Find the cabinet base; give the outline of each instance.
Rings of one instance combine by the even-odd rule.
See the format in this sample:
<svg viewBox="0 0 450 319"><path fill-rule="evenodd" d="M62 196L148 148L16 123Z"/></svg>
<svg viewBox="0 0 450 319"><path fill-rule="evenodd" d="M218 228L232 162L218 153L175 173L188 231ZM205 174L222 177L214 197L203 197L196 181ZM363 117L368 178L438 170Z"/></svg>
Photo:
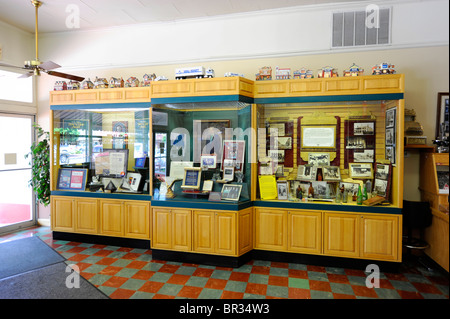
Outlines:
<svg viewBox="0 0 450 319"><path fill-rule="evenodd" d="M223 256L217 255L213 255L194 253L152 249L152 258L156 259L179 262L183 262L215 266L237 268L241 266L250 260L251 260L251 251L242 255L238 257Z"/></svg>
<svg viewBox="0 0 450 319"><path fill-rule="evenodd" d="M78 242L108 245L126 247L146 249L150 249L150 240L128 238L114 237L98 235L83 234L62 232L56 231L52 231L53 239L62 240L74 241Z"/></svg>
<svg viewBox="0 0 450 319"><path fill-rule="evenodd" d="M252 250L252 259L279 262L295 263L309 265L327 267L334 267L365 270L368 265L373 264L377 265L381 272L399 272L399 270L401 263L397 262L380 261L376 260L358 259L339 257L319 255L311 255L298 253L280 252L261 250Z"/></svg>

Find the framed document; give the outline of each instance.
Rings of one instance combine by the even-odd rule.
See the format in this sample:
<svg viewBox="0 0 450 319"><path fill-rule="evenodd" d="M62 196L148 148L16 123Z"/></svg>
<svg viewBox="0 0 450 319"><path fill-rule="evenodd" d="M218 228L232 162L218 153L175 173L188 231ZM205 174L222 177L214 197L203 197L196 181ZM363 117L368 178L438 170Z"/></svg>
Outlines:
<svg viewBox="0 0 450 319"><path fill-rule="evenodd" d="M94 169L95 175L99 175L105 177L124 177L126 174L128 166L128 159L129 149L104 149L103 152L94 155Z"/></svg>
<svg viewBox="0 0 450 319"><path fill-rule="evenodd" d="M277 190L276 177L273 175L260 175L259 178L259 183L260 195L262 200L271 199L276 199L278 195Z"/></svg>
<svg viewBox="0 0 450 319"><path fill-rule="evenodd" d="M201 168L199 167L191 167L189 168L185 168L184 171L184 175L182 183L181 188L197 190L200 189L201 173Z"/></svg>
<svg viewBox="0 0 450 319"><path fill-rule="evenodd" d="M277 181L277 187L278 199L281 200L287 200L288 198L288 185L287 181Z"/></svg>
<svg viewBox="0 0 450 319"><path fill-rule="evenodd" d="M223 145L223 149L222 162L223 163L222 167L227 166L234 166L236 172L243 172L244 168L245 148L245 140L225 140ZM229 165L230 162L233 165Z"/></svg>
<svg viewBox="0 0 450 319"><path fill-rule="evenodd" d="M87 174L88 170L86 169L59 168L59 170L57 183L58 189L65 190L69 190L84 191L86 186Z"/></svg>
<svg viewBox="0 0 450 319"><path fill-rule="evenodd" d="M304 148L336 148L336 126L302 126L302 130L301 147Z"/></svg>

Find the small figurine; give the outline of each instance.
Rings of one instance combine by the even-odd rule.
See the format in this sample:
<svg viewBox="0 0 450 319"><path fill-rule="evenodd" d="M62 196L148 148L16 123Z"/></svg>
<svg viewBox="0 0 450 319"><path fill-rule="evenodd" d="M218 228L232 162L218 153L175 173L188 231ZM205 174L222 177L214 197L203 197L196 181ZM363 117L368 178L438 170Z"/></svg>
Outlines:
<svg viewBox="0 0 450 319"><path fill-rule="evenodd" d="M272 80L272 68L270 67L263 67L259 69L259 73L256 74L256 81L263 80Z"/></svg>
<svg viewBox="0 0 450 319"><path fill-rule="evenodd" d="M109 88L120 88L124 87L124 82L123 78L118 79L120 78L111 77L109 83Z"/></svg>
<svg viewBox="0 0 450 319"><path fill-rule="evenodd" d="M277 66L275 70L275 77L277 80L281 80L290 79L291 75L290 76L291 69L289 68L280 68Z"/></svg>
<svg viewBox="0 0 450 319"><path fill-rule="evenodd" d="M140 83L138 79L135 77L131 77L126 81L125 86L126 87L139 87L139 83Z"/></svg>
<svg viewBox="0 0 450 319"><path fill-rule="evenodd" d="M313 71L305 68L302 68L293 72L293 78L296 79L306 79L313 78Z"/></svg>
<svg viewBox="0 0 450 319"><path fill-rule="evenodd" d="M56 81L54 87L54 91L58 91L67 90L67 83L64 81Z"/></svg>
<svg viewBox="0 0 450 319"><path fill-rule="evenodd" d="M152 84L150 83L156 79L156 75L157 74L153 73L149 75L147 74L146 73L143 77L142 85L143 87L147 87L151 85Z"/></svg>
<svg viewBox="0 0 450 319"><path fill-rule="evenodd" d="M312 185L312 183L310 183L310 186L308 190L308 196L309 198L313 198L314 196L314 189Z"/></svg>
<svg viewBox="0 0 450 319"><path fill-rule="evenodd" d="M355 64L354 62L353 65L349 67L349 69L343 71L343 75L344 77L357 76L362 76L364 71L365 70Z"/></svg>
<svg viewBox="0 0 450 319"><path fill-rule="evenodd" d="M395 68L395 66L388 63L383 63L376 65L373 67L372 68L372 75L391 74L395 74L396 72L394 68Z"/></svg>
<svg viewBox="0 0 450 319"><path fill-rule="evenodd" d="M90 79L89 77L88 79L83 81L81 84L81 89L93 89L94 85Z"/></svg>
<svg viewBox="0 0 450 319"><path fill-rule="evenodd" d="M163 81L168 80L168 78L164 76L159 76L155 78L154 81Z"/></svg>
<svg viewBox="0 0 450 319"><path fill-rule="evenodd" d="M94 81L94 89L103 89L108 88L109 85L107 80L105 79L107 78L100 78L96 77Z"/></svg>
<svg viewBox="0 0 450 319"><path fill-rule="evenodd" d="M296 195L297 195L296 197L301 200L303 196L303 191L300 185L298 185L298 187L296 191Z"/></svg>
<svg viewBox="0 0 450 319"><path fill-rule="evenodd" d="M213 78L214 76L214 70L211 68L206 68L206 70L203 66L199 66L197 67L179 68L175 70L175 79L178 80L192 78Z"/></svg>
<svg viewBox="0 0 450 319"><path fill-rule="evenodd" d="M80 88L80 83L79 81L71 80L70 80L67 86L67 89L70 90L79 90Z"/></svg>
<svg viewBox="0 0 450 319"><path fill-rule="evenodd" d="M337 69L334 68L330 66L326 66L319 70L318 74L318 78L323 78L338 77Z"/></svg>

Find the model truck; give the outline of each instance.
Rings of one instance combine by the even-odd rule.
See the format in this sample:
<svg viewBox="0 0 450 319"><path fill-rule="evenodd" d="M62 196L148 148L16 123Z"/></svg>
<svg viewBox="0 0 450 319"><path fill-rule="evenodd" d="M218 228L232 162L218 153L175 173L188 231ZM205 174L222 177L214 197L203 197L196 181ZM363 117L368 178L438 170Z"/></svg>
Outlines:
<svg viewBox="0 0 450 319"><path fill-rule="evenodd" d="M199 66L197 67L179 68L175 70L175 78L176 80L192 78L213 78L214 76L214 70L210 68L206 68L206 70L203 66Z"/></svg>

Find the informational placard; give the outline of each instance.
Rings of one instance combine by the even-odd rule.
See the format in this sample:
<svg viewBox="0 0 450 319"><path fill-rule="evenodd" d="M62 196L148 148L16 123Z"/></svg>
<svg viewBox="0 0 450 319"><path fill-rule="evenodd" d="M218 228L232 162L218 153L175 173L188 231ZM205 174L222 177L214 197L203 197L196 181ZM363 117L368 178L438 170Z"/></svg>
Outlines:
<svg viewBox="0 0 450 319"><path fill-rule="evenodd" d="M84 191L86 186L87 174L88 169L84 169L61 168L59 171L57 185L58 189L63 190L69 190Z"/></svg>

